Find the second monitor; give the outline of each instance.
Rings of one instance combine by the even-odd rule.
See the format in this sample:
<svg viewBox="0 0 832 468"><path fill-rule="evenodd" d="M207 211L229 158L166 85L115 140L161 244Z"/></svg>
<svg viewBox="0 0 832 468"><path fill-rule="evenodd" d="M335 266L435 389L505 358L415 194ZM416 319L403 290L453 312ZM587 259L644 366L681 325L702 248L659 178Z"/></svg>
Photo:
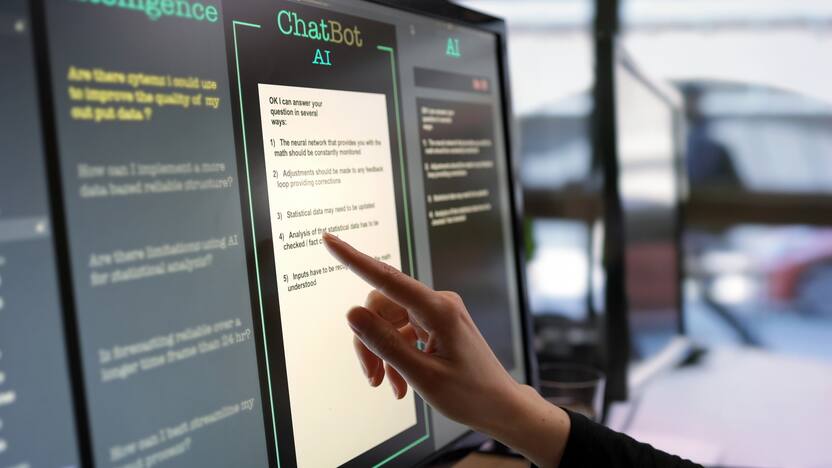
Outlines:
<svg viewBox="0 0 832 468"><path fill-rule="evenodd" d="M684 160L684 118L681 95L669 86L649 78L622 48L615 51L614 82L619 196L624 218L624 268L627 322L629 327L629 351L632 363L628 373L630 390L638 388L655 373L680 361L689 349L688 341L683 337L683 327L681 227L681 203L685 190L683 174Z"/></svg>

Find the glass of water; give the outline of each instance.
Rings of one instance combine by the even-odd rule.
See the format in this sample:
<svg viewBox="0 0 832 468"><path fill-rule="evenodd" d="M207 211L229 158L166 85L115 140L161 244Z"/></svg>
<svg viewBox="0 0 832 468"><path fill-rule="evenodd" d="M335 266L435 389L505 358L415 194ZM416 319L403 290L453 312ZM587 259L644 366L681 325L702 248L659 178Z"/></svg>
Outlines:
<svg viewBox="0 0 832 468"><path fill-rule="evenodd" d="M599 423L602 415L605 384L605 375L600 371L591 367L577 364L545 364L540 366L540 390L543 397L548 401L561 407L583 415Z"/></svg>

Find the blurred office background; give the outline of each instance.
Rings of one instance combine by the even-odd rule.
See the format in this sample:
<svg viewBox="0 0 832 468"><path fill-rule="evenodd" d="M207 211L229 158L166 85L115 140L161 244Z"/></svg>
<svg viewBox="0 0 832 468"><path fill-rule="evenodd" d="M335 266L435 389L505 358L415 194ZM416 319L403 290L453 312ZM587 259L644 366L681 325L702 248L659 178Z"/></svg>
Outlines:
<svg viewBox="0 0 832 468"><path fill-rule="evenodd" d="M832 458L822 455L829 431L821 422L832 417L832 197L832 25L832 2L823 0L621 0L619 41L644 71L676 88L684 97L687 120L687 178L689 190L684 207L684 322L686 334L712 356L723 356L709 375L695 369L676 371L676 376L654 384L635 399L643 407L651 397L661 412L629 407L621 427L665 447L708 462L748 466L832 466ZM593 161L591 116L594 75L593 22L596 8L594 0L469 0L457 2L507 19L509 30L509 54L514 110L518 120L529 247L527 272L531 305L536 321L538 350L542 358L591 346L599 340L594 324L603 314L603 270L600 266L602 196L599 162ZM706 393L712 378L748 395L719 406L720 395ZM753 379L740 377L757 365L760 370ZM673 398L675 406L671 411L659 402ZM711 420L691 416L698 411Z"/></svg>

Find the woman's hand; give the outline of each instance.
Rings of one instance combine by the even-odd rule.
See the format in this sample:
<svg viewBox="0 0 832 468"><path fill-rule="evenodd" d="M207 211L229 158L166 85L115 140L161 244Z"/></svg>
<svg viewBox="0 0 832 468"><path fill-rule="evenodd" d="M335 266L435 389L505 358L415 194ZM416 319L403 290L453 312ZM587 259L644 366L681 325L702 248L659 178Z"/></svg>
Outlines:
<svg viewBox="0 0 832 468"><path fill-rule="evenodd" d="M534 389L516 382L502 366L478 330L460 297L454 292L438 292L399 271L360 252L331 234L324 234L325 245L335 257L376 289L370 293L364 307L355 307L348 312L347 320L355 335L355 349L370 385L379 386L386 375L397 398L403 398L409 385L435 409L449 417L476 430L486 433L519 451L536 464L543 467L558 466L569 432L569 418L565 412L541 398ZM423 351L416 347L417 340L426 344Z"/></svg>

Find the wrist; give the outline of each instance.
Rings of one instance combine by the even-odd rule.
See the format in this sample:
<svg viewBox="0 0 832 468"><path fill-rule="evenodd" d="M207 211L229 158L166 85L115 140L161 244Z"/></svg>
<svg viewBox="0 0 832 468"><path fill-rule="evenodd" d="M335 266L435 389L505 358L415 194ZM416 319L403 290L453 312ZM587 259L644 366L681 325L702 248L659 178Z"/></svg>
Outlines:
<svg viewBox="0 0 832 468"><path fill-rule="evenodd" d="M518 384L506 402L507 408L506 417L495 420L493 426L484 431L502 443L516 450L541 468L556 467L562 457L570 431L570 422L568 414L563 410L547 401L530 386Z"/></svg>

